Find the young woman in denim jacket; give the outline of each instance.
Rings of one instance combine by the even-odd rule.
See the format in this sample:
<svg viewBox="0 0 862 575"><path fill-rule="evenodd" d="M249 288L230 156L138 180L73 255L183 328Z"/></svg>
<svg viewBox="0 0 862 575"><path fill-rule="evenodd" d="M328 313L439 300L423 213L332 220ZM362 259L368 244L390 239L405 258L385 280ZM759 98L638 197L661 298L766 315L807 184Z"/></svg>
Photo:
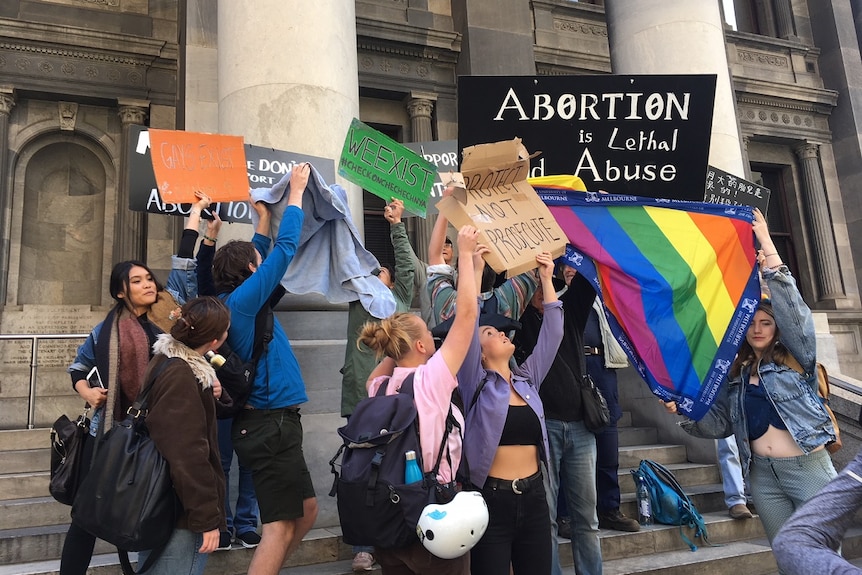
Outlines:
<svg viewBox="0 0 862 575"><path fill-rule="evenodd" d="M680 424L685 431L697 437L720 438L735 435L744 471L749 480L755 506L770 542L794 511L826 485L837 474L824 444L835 439L835 432L830 419L817 394L815 330L811 312L799 293L795 281L777 253L762 214L755 209L753 230L762 248L757 257L771 298L762 300L733 365L715 403L700 421L685 421ZM801 375L783 361L791 354L806 371ZM664 404L670 413L676 413L676 403L670 402Z"/></svg>
<svg viewBox="0 0 862 575"><path fill-rule="evenodd" d="M542 477L542 464L547 465L548 443L543 407L538 391L553 363L563 336L563 312L552 282L554 263L549 252L536 255L543 292L544 319L533 351L522 364L516 366L513 360L515 347L504 333L479 319L479 331L472 341L458 376L459 387L467 412L463 446L470 482L481 489L489 510L489 525L483 537L471 551L471 574L476 575L508 575L511 567L514 574L547 575L551 572L551 541L550 518Z"/></svg>
<svg viewBox="0 0 862 575"><path fill-rule="evenodd" d="M91 467L93 440L101 428L105 433L121 418L136 397L157 336L172 327L171 312L181 303L197 295L197 282L195 274L195 260L183 255L182 251L172 259L172 267L167 286L163 286L145 263L137 261L120 262L113 267L109 282L109 292L115 303L103 322L95 326L78 350L74 362L67 368L74 389L95 411L91 421L90 436L84 447L82 477ZM65 538L60 567L60 575L85 575L91 560L96 538L72 522ZM210 205L209 198L199 193L199 201L192 206L185 231L194 230L191 245L186 248L190 255L196 237L201 211ZM207 223L207 238L216 238L220 224ZM93 367L98 367L100 386L87 377Z"/></svg>

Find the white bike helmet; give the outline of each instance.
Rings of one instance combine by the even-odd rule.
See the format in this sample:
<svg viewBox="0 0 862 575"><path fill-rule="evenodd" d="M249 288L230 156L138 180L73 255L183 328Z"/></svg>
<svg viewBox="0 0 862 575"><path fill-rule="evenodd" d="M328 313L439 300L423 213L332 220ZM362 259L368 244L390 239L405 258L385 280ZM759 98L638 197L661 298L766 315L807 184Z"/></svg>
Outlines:
<svg viewBox="0 0 862 575"><path fill-rule="evenodd" d="M474 547L486 531L489 520L488 510L480 491L461 491L447 504L429 504L423 510L417 526L417 534L425 547L434 555L443 559L453 559L461 556Z"/></svg>

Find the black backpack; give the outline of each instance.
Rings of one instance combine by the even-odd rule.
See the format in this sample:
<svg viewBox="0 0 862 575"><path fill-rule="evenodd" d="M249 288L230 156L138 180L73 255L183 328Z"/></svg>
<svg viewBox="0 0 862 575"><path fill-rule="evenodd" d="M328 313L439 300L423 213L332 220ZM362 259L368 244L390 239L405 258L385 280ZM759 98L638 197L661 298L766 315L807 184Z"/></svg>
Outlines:
<svg viewBox="0 0 862 575"><path fill-rule="evenodd" d="M269 299L259 311L255 320L253 352L250 360L246 362L225 342L219 349L219 354L224 358L224 362L219 366L213 363L216 370L216 374L223 389L222 396L216 403L218 419L224 419L234 417L245 405L251 393L259 360L266 351L273 336L274 322L273 308L285 293L285 289L279 285Z"/></svg>
<svg viewBox="0 0 862 575"><path fill-rule="evenodd" d="M344 542L353 545L365 545L388 549L407 547L418 540L416 529L423 507L434 502L442 503L454 496L454 484L439 485L436 477L449 434L456 427L461 428L450 410L434 470L424 474L423 481L405 485L405 452L413 450L420 468L424 470L418 427L418 415L413 396L413 373L403 381L398 394L386 395L386 384L381 385L375 396L361 400L345 425L337 430L344 442L329 463L335 478L329 496L337 496L337 505ZM336 462L343 453L339 473Z"/></svg>

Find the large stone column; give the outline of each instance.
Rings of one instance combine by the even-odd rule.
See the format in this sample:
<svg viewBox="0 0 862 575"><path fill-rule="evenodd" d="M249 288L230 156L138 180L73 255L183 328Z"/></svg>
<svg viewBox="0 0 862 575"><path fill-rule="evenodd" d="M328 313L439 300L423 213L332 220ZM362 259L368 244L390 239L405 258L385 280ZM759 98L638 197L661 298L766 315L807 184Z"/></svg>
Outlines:
<svg viewBox="0 0 862 575"><path fill-rule="evenodd" d="M218 4L218 68L219 132L226 134L242 135L248 143L338 160L351 119L359 116L357 50L354 2L341 0L256 0L250 3L237 0L221 0ZM351 186L349 198L354 221L361 233L363 226L362 194Z"/></svg>
<svg viewBox="0 0 862 575"><path fill-rule="evenodd" d="M459 75L506 75L519 74L532 75L536 73L534 50L533 14L530 3L522 0L451 0L451 10L455 31L462 34L461 50L456 70Z"/></svg>
<svg viewBox="0 0 862 575"><path fill-rule="evenodd" d="M817 271L816 282L820 301L844 297L845 293L842 283L837 256L837 251L828 209L828 200L822 175L818 145L806 142L794 148L800 162L802 181L802 195L805 205L809 228L811 232L811 245L814 249L813 259Z"/></svg>
<svg viewBox="0 0 862 575"><path fill-rule="evenodd" d="M342 0L256 0L252 3L238 0L218 0L218 127L220 133L242 135L247 143L338 160L352 118L359 117L359 101L355 2ZM341 375L338 370L343 365L347 328L347 305L329 304L323 296L287 294L278 307L276 317L288 333L302 373L309 400L302 408L305 458L318 494L318 527L338 525L338 514L334 499L326 496L330 474L328 462L341 443L335 430L345 422L340 416ZM344 181L354 222L361 233L364 226L362 191L357 187Z"/></svg>
<svg viewBox="0 0 862 575"><path fill-rule="evenodd" d="M433 134L432 117L436 96L428 94L411 93L407 100L406 106L411 122L410 142L426 142L434 139ZM412 217L415 236L414 250L420 259L428 262L428 245L433 224L434 217L429 217L425 219Z"/></svg>
<svg viewBox="0 0 862 575"><path fill-rule="evenodd" d="M682 0L606 0L605 5L612 70L616 74L717 74L717 81L709 159L710 164L735 175L742 176L746 173L742 158L739 130L724 41L723 23L718 2Z"/></svg>
<svg viewBox="0 0 862 575"><path fill-rule="evenodd" d="M129 180L128 167L130 125L144 125L148 115L149 102L119 99L119 114L122 124L122 133L120 145L120 177L117 188L117 200L114 236L113 264L123 261L130 260L146 261L146 222L145 213L129 210Z"/></svg>
<svg viewBox="0 0 862 575"><path fill-rule="evenodd" d="M791 40L798 40L795 32L791 1L789 0L775 0L774 3L777 30L777 34L779 38Z"/></svg>
<svg viewBox="0 0 862 575"><path fill-rule="evenodd" d="M7 286L9 271L9 260L11 224L11 200L12 190L9 178L9 168L10 161L8 157L9 143L9 125L11 112L15 105L15 99L12 89L0 88L0 305L6 301Z"/></svg>

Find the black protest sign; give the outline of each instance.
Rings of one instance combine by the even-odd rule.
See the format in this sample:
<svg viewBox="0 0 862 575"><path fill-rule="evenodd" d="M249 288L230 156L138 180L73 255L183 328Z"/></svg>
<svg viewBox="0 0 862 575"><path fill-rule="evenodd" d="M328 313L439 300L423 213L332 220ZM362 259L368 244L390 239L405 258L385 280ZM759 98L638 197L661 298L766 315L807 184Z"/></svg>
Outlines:
<svg viewBox="0 0 862 575"><path fill-rule="evenodd" d="M765 215L768 207L771 191L767 188L709 165L707 170L705 190L703 201L713 203L736 205L746 205L757 208Z"/></svg>
<svg viewBox="0 0 862 575"><path fill-rule="evenodd" d="M699 201L707 166L716 79L715 75L640 75L628 76L602 75L595 76L461 76L458 85L458 145L460 149L477 144L519 137L530 150L541 151L544 174L572 174L581 177L588 188L620 194Z"/></svg>
<svg viewBox="0 0 862 575"><path fill-rule="evenodd" d="M427 206L426 216L438 213L436 204L442 197L443 185L440 174L442 173L459 171L459 155L457 149L457 141L453 140L443 141L415 142L403 143L405 147L412 150L434 165L437 171Z"/></svg>
<svg viewBox="0 0 862 575"><path fill-rule="evenodd" d="M129 210L180 216L188 216L191 204L169 204L162 201L158 193L150 152L148 132L145 126L130 126L129 171ZM333 160L319 157L245 144L244 148L248 178L250 188L269 188L275 184L298 163L309 162L318 170L326 183L335 183L335 165ZM222 220L229 222L251 223L250 207L247 201L233 201L213 204ZM202 216L207 219L212 219L206 210Z"/></svg>

